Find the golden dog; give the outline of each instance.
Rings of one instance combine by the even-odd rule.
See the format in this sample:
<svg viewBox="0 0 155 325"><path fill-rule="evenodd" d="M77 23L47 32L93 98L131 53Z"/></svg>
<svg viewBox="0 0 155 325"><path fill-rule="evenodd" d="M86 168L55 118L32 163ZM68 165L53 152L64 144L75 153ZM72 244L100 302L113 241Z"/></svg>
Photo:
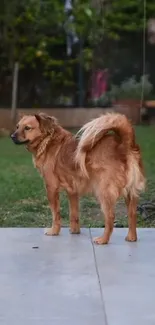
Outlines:
<svg viewBox="0 0 155 325"><path fill-rule="evenodd" d="M140 193L145 187L145 180L139 146L135 143L135 134L132 126L127 118L123 115L115 113L109 113L93 120L83 126L75 137L69 132L61 127L55 118L42 113L32 116L24 116L19 122L16 130L11 136L13 141L17 144L24 144L33 156L34 164L44 179L49 202L53 215L52 227L45 233L48 235L58 235L61 228L61 221L59 201L59 192L64 189L68 194L70 209L70 229L71 233L76 234L80 233L80 228L78 208L79 197L84 194L90 192L94 194L98 200L105 215L105 227L103 235L94 239L95 243L100 244L107 244L113 231L114 219L114 209L116 202L119 197L123 196L127 205L128 213L129 230L126 239L128 241L137 241L136 224L136 215L137 201Z"/></svg>

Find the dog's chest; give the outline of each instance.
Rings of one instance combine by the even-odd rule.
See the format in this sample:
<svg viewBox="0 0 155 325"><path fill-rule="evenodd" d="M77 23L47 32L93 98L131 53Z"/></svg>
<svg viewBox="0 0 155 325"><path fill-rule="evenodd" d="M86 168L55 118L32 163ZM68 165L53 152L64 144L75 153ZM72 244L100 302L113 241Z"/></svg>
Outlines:
<svg viewBox="0 0 155 325"><path fill-rule="evenodd" d="M34 166L37 170L38 169L39 172L42 176L43 172L43 162L41 158L37 159L34 157L33 156L33 160L32 158Z"/></svg>

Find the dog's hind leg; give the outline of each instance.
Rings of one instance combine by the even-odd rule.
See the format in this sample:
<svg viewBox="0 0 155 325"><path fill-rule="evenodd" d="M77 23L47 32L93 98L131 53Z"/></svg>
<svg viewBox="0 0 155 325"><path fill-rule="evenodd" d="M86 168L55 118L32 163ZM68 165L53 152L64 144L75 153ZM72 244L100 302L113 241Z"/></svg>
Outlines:
<svg viewBox="0 0 155 325"><path fill-rule="evenodd" d="M116 200L117 199L114 194L113 197L110 192L108 194L108 192L105 188L103 192L102 191L102 197L100 194L99 198L99 202L100 200L102 210L104 214L105 222L105 226L103 235L100 237L94 238L94 242L97 244L107 244L113 231L114 223L115 216L114 211ZM103 194L106 190L106 195Z"/></svg>
<svg viewBox="0 0 155 325"><path fill-rule="evenodd" d="M125 239L127 240L125 241L130 241L132 242L137 241L137 233L136 229L137 217L137 203L138 199L135 197L128 194L128 195L125 199L127 207L128 213L128 222L129 228L128 233Z"/></svg>
<svg viewBox="0 0 155 325"><path fill-rule="evenodd" d="M70 230L71 234L79 234L80 232L79 214L79 198L77 194L72 194L68 193L69 205L70 213L69 211L70 223Z"/></svg>

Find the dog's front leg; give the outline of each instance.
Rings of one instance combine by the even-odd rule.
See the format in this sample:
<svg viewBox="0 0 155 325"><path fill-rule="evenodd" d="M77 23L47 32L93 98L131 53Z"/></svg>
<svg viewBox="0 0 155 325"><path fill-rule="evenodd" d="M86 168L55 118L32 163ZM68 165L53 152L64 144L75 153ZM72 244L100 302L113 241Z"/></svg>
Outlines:
<svg viewBox="0 0 155 325"><path fill-rule="evenodd" d="M49 203L51 210L53 216L52 227L46 230L45 234L50 236L59 235L61 228L61 222L60 209L59 198L59 194L58 190L54 190L51 185L47 184L46 185L47 195Z"/></svg>

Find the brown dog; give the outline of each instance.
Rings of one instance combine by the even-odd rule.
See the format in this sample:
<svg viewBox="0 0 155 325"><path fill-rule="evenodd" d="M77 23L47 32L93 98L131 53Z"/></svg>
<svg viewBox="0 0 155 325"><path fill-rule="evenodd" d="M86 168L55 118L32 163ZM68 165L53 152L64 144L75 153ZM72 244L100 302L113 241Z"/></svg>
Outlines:
<svg viewBox="0 0 155 325"><path fill-rule="evenodd" d="M53 213L53 220L52 227L47 231L46 235L58 235L61 228L61 222L59 202L59 192L63 189L67 191L70 207L70 229L71 233L76 234L80 232L78 209L79 196L91 192L97 197L105 216L105 227L103 236L93 239L98 244L107 244L113 231L114 217L114 208L117 200L120 196L124 196L128 211L129 229L126 241L137 241L136 226L136 214L137 202L140 191L144 190L145 186L145 182L140 151L139 147L135 142L135 135L132 126L128 120L124 115L113 113L104 115L84 125L78 134L74 136L69 132L61 127L54 118L42 113L34 116L24 116L19 122L16 130L11 137L16 144L25 144L28 150L32 153L34 164L44 178L48 198L51 209Z"/></svg>

